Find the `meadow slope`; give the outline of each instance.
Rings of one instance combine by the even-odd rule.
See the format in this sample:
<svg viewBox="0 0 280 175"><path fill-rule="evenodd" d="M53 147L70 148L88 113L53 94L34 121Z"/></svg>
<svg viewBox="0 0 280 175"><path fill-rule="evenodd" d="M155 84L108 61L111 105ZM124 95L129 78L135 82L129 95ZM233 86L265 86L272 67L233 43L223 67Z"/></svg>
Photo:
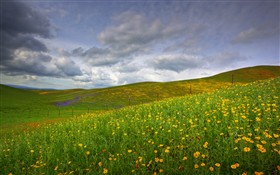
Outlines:
<svg viewBox="0 0 280 175"><path fill-rule="evenodd" d="M20 130L25 129L36 122L49 121L77 116L85 113L118 109L123 107L149 103L155 101L160 101L169 98L215 91L215 90L231 86L232 84L232 74L233 76L233 84L242 84L258 80L279 77L280 75L280 66L257 66L255 67L244 68L223 73L210 77L198 79L181 81L169 82L162 83L156 82L145 82L121 86L106 88L85 90L83 89L57 90L21 90L0 85L1 105L0 115L1 127L0 133L8 131L12 128ZM25 127L24 123L25 123L29 126Z"/></svg>
<svg viewBox="0 0 280 175"><path fill-rule="evenodd" d="M51 125L46 125L31 131L16 135L11 133L0 140L0 174L123 174L262 174L280 174L280 130L279 126L280 120L279 104L280 84L280 78L277 78L243 85L236 85L213 92L187 96L136 106L128 107L98 115L94 114L88 114Z"/></svg>

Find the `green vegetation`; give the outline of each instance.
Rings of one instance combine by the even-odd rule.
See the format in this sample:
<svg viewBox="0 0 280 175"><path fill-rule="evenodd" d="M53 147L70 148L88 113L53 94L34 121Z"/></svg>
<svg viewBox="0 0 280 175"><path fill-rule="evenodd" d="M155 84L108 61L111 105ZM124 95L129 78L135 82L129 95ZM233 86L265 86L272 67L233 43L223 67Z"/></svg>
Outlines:
<svg viewBox="0 0 280 175"><path fill-rule="evenodd" d="M159 102L123 108L115 111L109 111L103 114L87 114L54 124L47 124L19 135L11 133L2 138L0 142L0 174L130 174L256 174L280 174L280 130L279 126L280 118L279 104L280 84L280 78L241 85L235 85L212 92L167 99Z"/></svg>
<svg viewBox="0 0 280 175"><path fill-rule="evenodd" d="M165 99L193 94L197 94L207 92L212 92L218 89L228 87L232 85L232 74L233 76L233 83L238 84L252 82L257 80L271 78L280 76L280 66L260 66L241 69L223 73L212 77L190 80L161 83L153 82L146 82L108 88L85 90L81 89L63 90L36 90L32 91L28 90L19 90L1 85L0 88L1 99L2 103L1 108L0 124L2 132L14 128L23 129L27 128L22 123L39 122L45 121L50 122L55 119L60 118L68 118L74 116L78 116L90 112L94 112L108 110L113 110L128 106L150 103L154 101L160 101Z"/></svg>

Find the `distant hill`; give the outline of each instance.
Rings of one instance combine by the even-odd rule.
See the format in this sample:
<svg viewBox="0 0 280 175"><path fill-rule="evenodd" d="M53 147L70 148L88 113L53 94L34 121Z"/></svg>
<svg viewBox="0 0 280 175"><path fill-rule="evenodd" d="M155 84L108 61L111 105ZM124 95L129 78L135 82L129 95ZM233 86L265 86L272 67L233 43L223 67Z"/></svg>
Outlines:
<svg viewBox="0 0 280 175"><path fill-rule="evenodd" d="M234 82L245 83L272 78L279 77L280 75L280 66L254 66L256 67L251 67L243 68L226 72L215 75L216 76L209 77L206 79L211 79L219 81L230 82L232 81L232 74L233 76L233 80Z"/></svg>
<svg viewBox="0 0 280 175"><path fill-rule="evenodd" d="M49 88L38 88L26 86L18 85L8 84L4 84L4 85L15 88L19 89L30 90L55 90L57 89Z"/></svg>
<svg viewBox="0 0 280 175"><path fill-rule="evenodd" d="M20 108L24 106L28 106L32 104L42 104L42 102L46 99L45 97L38 94L29 90L25 90L12 87L0 84L1 106L2 110L4 108Z"/></svg>
<svg viewBox="0 0 280 175"><path fill-rule="evenodd" d="M232 86L232 75L234 84L241 84L259 80L277 77L280 77L280 66L258 66L256 67L244 68L222 73L211 77L189 80L169 82L144 82L107 88L93 89L88 90L82 89L58 90L30 90L14 88L4 85L0 85L0 119L1 123L7 124L6 127L12 127L9 124L44 120L52 118L53 119L63 117L70 117L74 115L80 115L88 112L110 110L128 106L164 100L164 99L182 96L215 91L219 89Z"/></svg>
<svg viewBox="0 0 280 175"><path fill-rule="evenodd" d="M37 93L50 97L55 102L63 102L72 101L76 98L75 103L71 103L71 105L85 106L91 106L96 109L124 107L123 106L140 104L172 97L180 96L205 92L210 92L223 87L229 86L233 83L246 83L280 76L280 66L258 66L254 67L244 68L222 73L211 77L189 80L169 82L145 82L126 85L106 88L85 90L81 89L50 91L37 91Z"/></svg>

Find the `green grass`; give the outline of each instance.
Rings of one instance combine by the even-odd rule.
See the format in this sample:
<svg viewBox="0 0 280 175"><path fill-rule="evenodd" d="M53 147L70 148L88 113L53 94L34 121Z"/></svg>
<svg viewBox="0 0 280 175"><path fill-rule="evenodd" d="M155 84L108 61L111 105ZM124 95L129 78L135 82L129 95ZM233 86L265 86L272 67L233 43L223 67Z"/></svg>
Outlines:
<svg viewBox="0 0 280 175"><path fill-rule="evenodd" d="M209 93L204 93L168 99L158 102L125 108L100 114L86 114L69 120L41 126L33 130L19 134L8 133L0 140L0 174L111 174L237 174L262 172L266 174L280 174L280 130L279 126L280 120L279 102L280 86L280 78L255 82L250 84L236 85Z"/></svg>
<svg viewBox="0 0 280 175"><path fill-rule="evenodd" d="M84 90L83 89L61 90L53 90L45 91L39 90L29 91L19 90L1 85L1 110L0 112L1 130L4 131L14 127L20 128L24 127L22 123L38 122L47 121L59 118L68 118L76 115L77 116L85 113L92 112L117 109L128 106L150 103L151 102L164 100L169 98L214 91L217 89L228 87L232 85L232 75L234 75L234 83L237 84L244 83L280 76L280 66L260 66L241 69L223 73L212 77L190 80L170 82L163 83L155 82L146 82L108 88ZM76 98L80 99L78 101L67 106L58 108L55 104L61 102L70 101Z"/></svg>

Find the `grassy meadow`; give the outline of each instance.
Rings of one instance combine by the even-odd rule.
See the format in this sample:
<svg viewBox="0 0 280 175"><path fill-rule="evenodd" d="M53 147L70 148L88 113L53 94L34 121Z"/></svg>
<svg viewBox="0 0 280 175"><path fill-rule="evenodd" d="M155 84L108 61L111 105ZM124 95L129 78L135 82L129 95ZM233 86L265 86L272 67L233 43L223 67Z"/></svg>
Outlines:
<svg viewBox="0 0 280 175"><path fill-rule="evenodd" d="M256 67L245 68L223 73L210 77L198 79L162 83L156 82L146 82L108 88L94 89L84 90L86 89L56 90L22 90L0 85L1 104L0 117L0 133L10 132L11 128L20 132L23 130L29 129L43 123L51 123L71 117L89 113L102 113L105 111L119 109L128 106L132 106L150 103L156 101L161 101L170 98L203 93L208 92L212 92L218 89L225 88L231 86L233 81L234 84L243 84L259 80L277 77L280 76L280 66L258 66Z"/></svg>
<svg viewBox="0 0 280 175"><path fill-rule="evenodd" d="M103 113L88 113L50 124L44 124L20 134L15 134L11 131L6 133L0 140L0 174L117 174L210 174L280 174L280 113L279 108L280 78L258 81L247 84L235 84L213 91L191 94L180 97L170 98L145 104L124 107L120 109L113 109Z"/></svg>

